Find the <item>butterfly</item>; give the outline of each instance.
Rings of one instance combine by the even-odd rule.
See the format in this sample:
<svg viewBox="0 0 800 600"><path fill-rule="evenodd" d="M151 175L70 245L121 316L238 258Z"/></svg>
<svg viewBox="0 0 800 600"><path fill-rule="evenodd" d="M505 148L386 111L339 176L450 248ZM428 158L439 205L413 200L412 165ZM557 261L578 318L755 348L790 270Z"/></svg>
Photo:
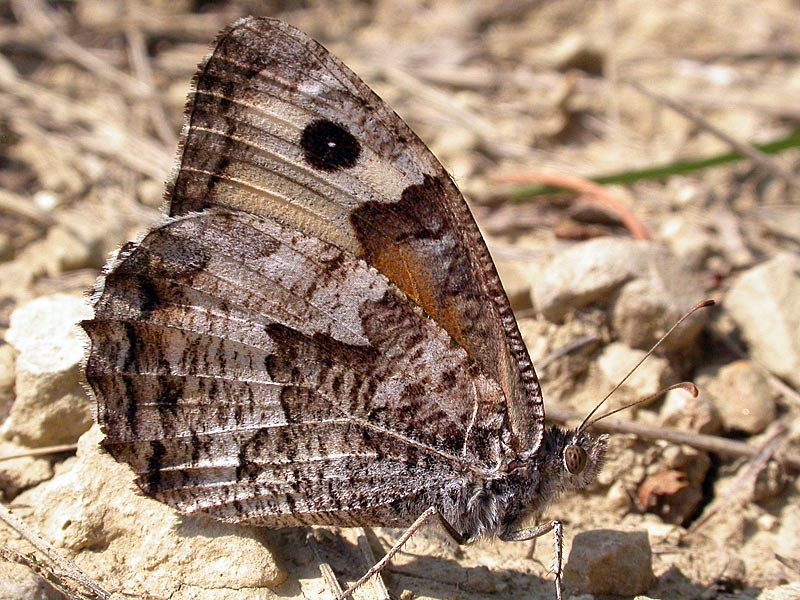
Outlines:
<svg viewBox="0 0 800 600"><path fill-rule="evenodd" d="M435 517L460 544L491 536L510 541L530 539L561 526L556 522L528 529L524 524L564 490L584 487L594 479L604 459L605 438L546 425L540 385L491 257L465 202L450 176L411 129L356 75L318 43L290 25L270 18L242 18L220 34L192 84L176 170L166 190L166 217L137 242L125 244L109 262L93 293L95 316L82 324L91 341L85 374L96 400L106 451L132 468L142 492L187 514L203 513L227 522L272 527L322 525L415 527Z"/></svg>

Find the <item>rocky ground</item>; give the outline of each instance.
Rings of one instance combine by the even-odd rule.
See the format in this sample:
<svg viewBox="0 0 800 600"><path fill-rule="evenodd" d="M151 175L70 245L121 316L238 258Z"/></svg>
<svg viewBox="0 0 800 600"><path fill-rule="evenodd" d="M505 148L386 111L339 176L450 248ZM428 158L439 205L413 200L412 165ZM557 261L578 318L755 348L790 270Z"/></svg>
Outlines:
<svg viewBox="0 0 800 600"><path fill-rule="evenodd" d="M333 598L319 573L321 558L344 580L364 572L365 552L382 553L397 539L397 530L319 530L316 557L305 530L256 530L178 517L171 509L135 494L131 472L97 449L100 437L79 378L84 343L73 324L91 315L84 298L109 252L158 220L163 183L170 171L191 75L219 28L247 13L276 15L305 30L342 58L400 113L431 147L465 192L495 258L544 388L549 416L585 415L683 312L705 297L719 302L681 327L608 403L616 407L688 378L701 389L697 399L680 392L619 414L605 469L592 489L561 499L543 517L564 521L567 593L657 598L800 598L800 440L800 156L792 149L765 156L753 147L785 139L798 129L800 97L800 14L791 0L645 3L631 1L367 2L292 3L87 0L48 3L20 0L0 3L0 415L0 489L5 506L55 549L41 554L9 528L0 528L0 598L94 597L46 557L61 555L118 598ZM458 549L434 528L414 537L383 574L391 598L552 598L551 537L532 544L485 543ZM592 186L582 178L666 166L666 172L629 183ZM684 173L675 164L735 151L748 158ZM569 189L524 199L520 186L550 182ZM77 443L77 450L36 455L52 445ZM370 586L359 597L381 597L381 590Z"/></svg>

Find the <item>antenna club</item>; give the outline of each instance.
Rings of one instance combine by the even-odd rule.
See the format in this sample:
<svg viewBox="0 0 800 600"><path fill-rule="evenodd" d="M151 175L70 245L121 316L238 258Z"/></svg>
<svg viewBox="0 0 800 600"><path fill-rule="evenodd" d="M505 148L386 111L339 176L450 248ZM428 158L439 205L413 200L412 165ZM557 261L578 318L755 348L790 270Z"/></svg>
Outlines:
<svg viewBox="0 0 800 600"><path fill-rule="evenodd" d="M706 299L698 304L691 312L694 312L694 310L698 310L702 308L705 308L710 307L716 305L716 301L712 299Z"/></svg>
<svg viewBox="0 0 800 600"><path fill-rule="evenodd" d="M697 387L694 383L690 382L683 382L679 387L690 394L695 398L699 396L699 391Z"/></svg>

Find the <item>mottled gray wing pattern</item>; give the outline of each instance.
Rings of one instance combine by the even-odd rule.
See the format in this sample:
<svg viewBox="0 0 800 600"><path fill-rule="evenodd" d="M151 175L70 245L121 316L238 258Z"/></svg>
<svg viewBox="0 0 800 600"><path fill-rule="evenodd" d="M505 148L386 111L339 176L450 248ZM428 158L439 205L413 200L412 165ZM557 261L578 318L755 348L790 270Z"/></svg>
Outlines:
<svg viewBox="0 0 800 600"><path fill-rule="evenodd" d="M92 340L86 375L99 401L98 418L106 434L104 445L113 456L132 465L144 492L187 513L201 511L227 521L276 526L309 524L406 525L410 510L397 510L405 503L416 506L420 498L458 477L465 464L488 471L499 465L506 407L499 385L481 374L466 352L379 272L335 245L284 227L270 219L225 209L212 209L171 220L149 232L140 243L124 246L95 291L95 318L82 324Z"/></svg>
<svg viewBox="0 0 800 600"><path fill-rule="evenodd" d="M468 353L485 376L497 382L505 394L510 447L520 455L530 455L539 447L544 426L543 404L537 379L492 261L463 198L441 165L407 125L348 68L312 39L287 24L269 19L245 18L222 33L199 72L190 99L179 164L168 192L169 214L175 216L214 207L228 207L270 218L286 227L320 239L367 261L381 272L440 325Z"/></svg>

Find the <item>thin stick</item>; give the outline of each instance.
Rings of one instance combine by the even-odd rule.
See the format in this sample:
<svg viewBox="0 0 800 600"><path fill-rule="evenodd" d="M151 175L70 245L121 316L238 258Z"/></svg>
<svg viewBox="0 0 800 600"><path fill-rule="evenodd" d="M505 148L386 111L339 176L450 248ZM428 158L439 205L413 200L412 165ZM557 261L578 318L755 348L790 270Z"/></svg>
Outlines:
<svg viewBox="0 0 800 600"><path fill-rule="evenodd" d="M361 528L360 532L357 536L357 543L368 565L376 564L376 560L369 543L367 536L367 532L365 528ZM390 600L390 596L380 573L377 573L373 580L373 585L375 593L375 597L379 600Z"/></svg>
<svg viewBox="0 0 800 600"><path fill-rule="evenodd" d="M0 210L20 216L31 221L38 226L44 228L51 226L54 221L53 216L41 209L29 199L4 189L0 189Z"/></svg>
<svg viewBox="0 0 800 600"><path fill-rule="evenodd" d="M710 133L730 146L739 153L749 158L767 172L784 181L796 190L800 190L800 183L795 176L784 169L766 155L748 144L740 142L712 124L701 116L685 106L666 97L649 90L636 81L628 81L627 83L643 94L670 108L704 130Z"/></svg>
<svg viewBox="0 0 800 600"><path fill-rule="evenodd" d="M64 444L62 445L57 445L31 449L23 451L18 453L0 456L0 462L20 458L45 456L67 452L72 452L77 450L77 444Z"/></svg>
<svg viewBox="0 0 800 600"><path fill-rule="evenodd" d="M12 9L18 20L28 25L38 34L49 42L54 52L61 56L69 59L87 71L115 86L121 87L134 97L147 98L151 92L145 84L103 60L77 43L62 32L53 21L50 15L50 9L40 0L26 0L22 2L17 0L12 3Z"/></svg>
<svg viewBox="0 0 800 600"><path fill-rule="evenodd" d="M327 583L336 598L340 598L343 592L336 578L335 574L327 561L323 559L320 549L315 537L315 532L313 531L306 535L307 543L308 543L316 559L323 578Z"/></svg>
<svg viewBox="0 0 800 600"><path fill-rule="evenodd" d="M8 509L4 504L0 503L0 519L30 543L49 560L62 571L62 575L70 578L79 583L98 597L105 600L111 597L110 593L105 590L70 561L62 557L55 548L54 548Z"/></svg>
<svg viewBox="0 0 800 600"><path fill-rule="evenodd" d="M348 597L351 597L354 591L360 587L373 576L383 570L395 554L400 551L405 544L410 538L424 523L437 514L435 507L430 507L419 516L398 540L394 546L389 550L385 556L376 563L358 580L352 585L346 589L342 595L338 597L338 600L343 600Z"/></svg>
<svg viewBox="0 0 800 600"><path fill-rule="evenodd" d="M172 148L176 146L178 141L166 113L160 97L155 91L155 87L152 68L146 48L146 41L141 30L132 26L125 29L125 34L131 60L131 64L138 80L145 84L150 91L148 103L148 114L158 136L165 146Z"/></svg>
<svg viewBox="0 0 800 600"><path fill-rule="evenodd" d="M754 490L756 478L786 440L787 428L782 422L773 423L772 431L757 450L757 452L752 458L747 468L742 471L728 487L729 492L716 497L714 501L705 509L702 516L690 526L689 532L694 533L702 527L716 514L726 507L734 504L742 506L748 502Z"/></svg>
<svg viewBox="0 0 800 600"><path fill-rule="evenodd" d="M629 421L614 419L605 419L595 424L593 428L612 433L623 433L632 434L642 439L661 440L679 444L686 444L693 447L725 456L752 458L757 455L760 449L744 442L731 440L717 436L682 431L674 429L651 426ZM559 422L576 421L581 419L581 414L575 411L553 406L548 406L546 412L548 419ZM800 470L800 454L793 452L786 452L777 457L783 464L796 470Z"/></svg>

